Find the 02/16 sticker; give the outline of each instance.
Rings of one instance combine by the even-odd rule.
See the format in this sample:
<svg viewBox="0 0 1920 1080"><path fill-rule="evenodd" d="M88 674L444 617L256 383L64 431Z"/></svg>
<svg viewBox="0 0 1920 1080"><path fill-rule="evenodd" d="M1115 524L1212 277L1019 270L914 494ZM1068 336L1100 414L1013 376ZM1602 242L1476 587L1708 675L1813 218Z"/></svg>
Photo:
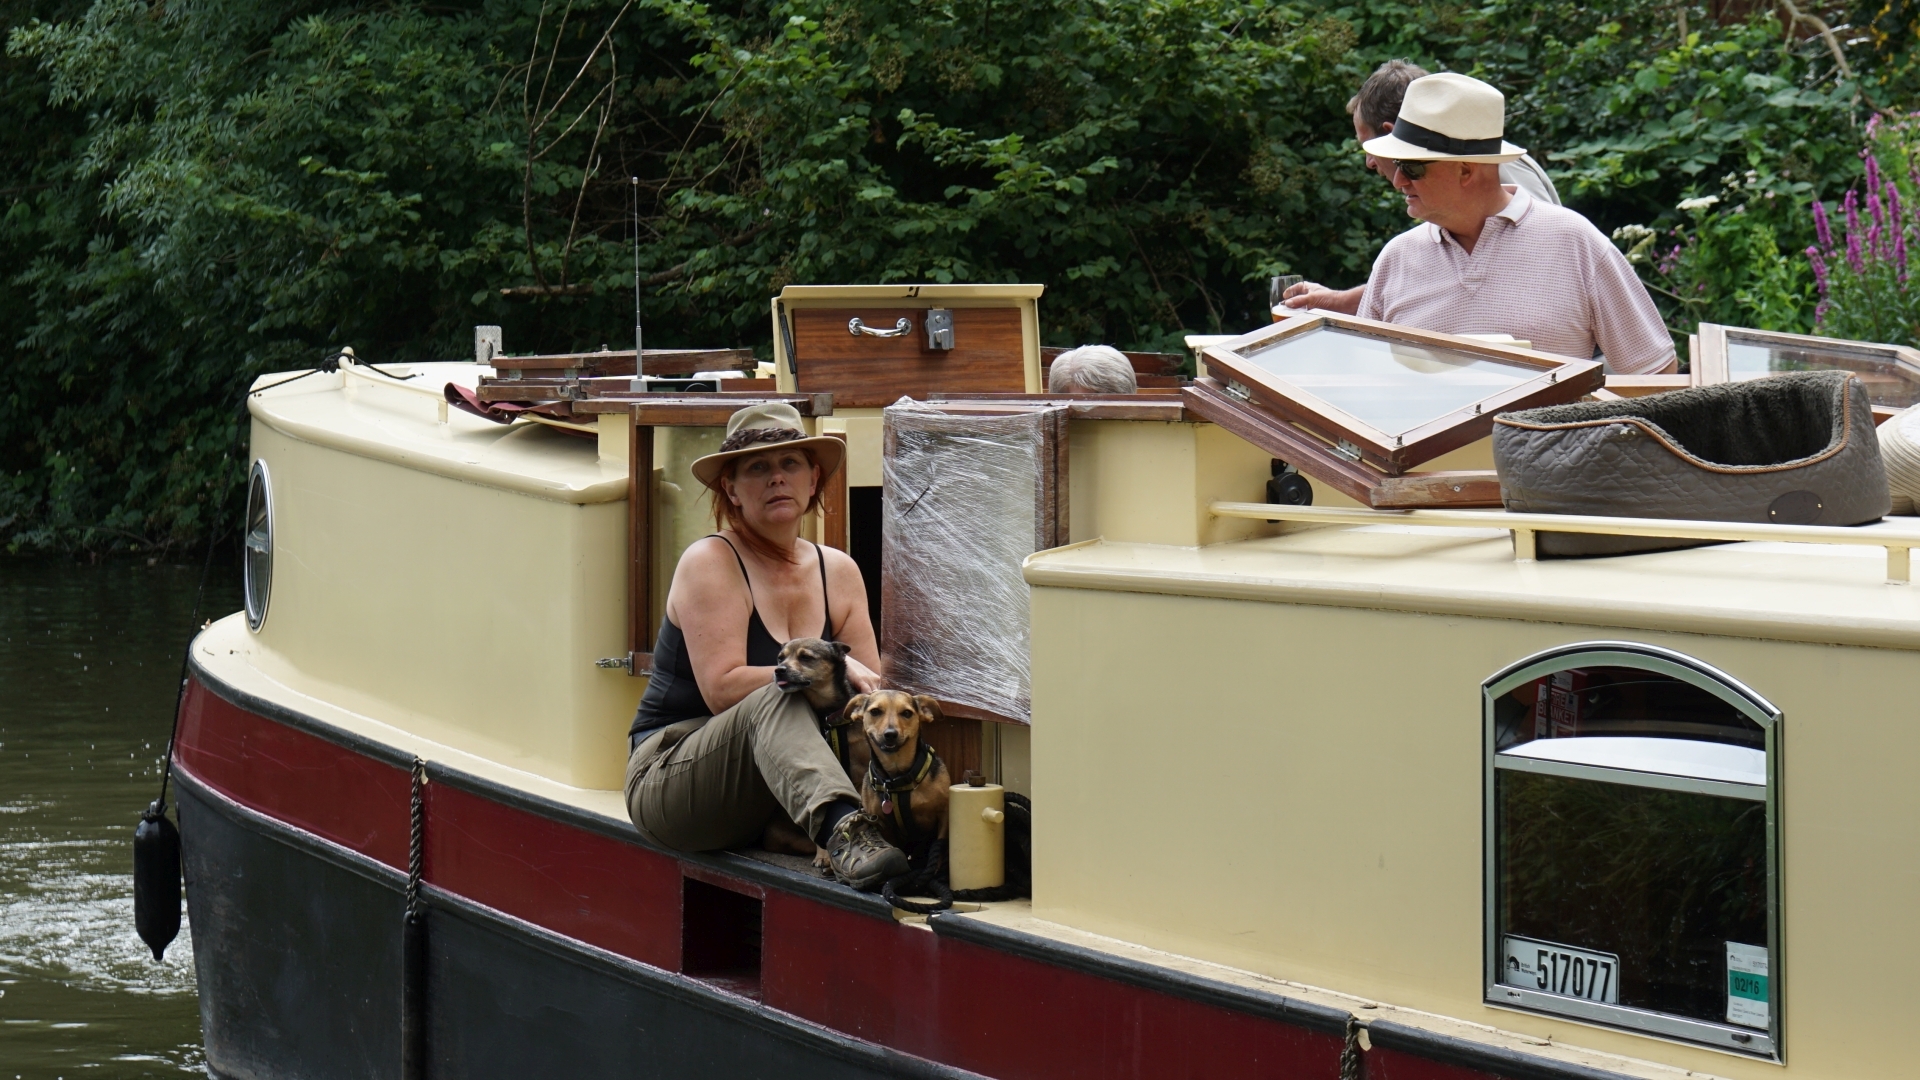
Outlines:
<svg viewBox="0 0 1920 1080"><path fill-rule="evenodd" d="M1770 1024L1769 999L1768 952L1766 948L1726 941L1727 963L1727 1019L1729 1023L1766 1029Z"/></svg>

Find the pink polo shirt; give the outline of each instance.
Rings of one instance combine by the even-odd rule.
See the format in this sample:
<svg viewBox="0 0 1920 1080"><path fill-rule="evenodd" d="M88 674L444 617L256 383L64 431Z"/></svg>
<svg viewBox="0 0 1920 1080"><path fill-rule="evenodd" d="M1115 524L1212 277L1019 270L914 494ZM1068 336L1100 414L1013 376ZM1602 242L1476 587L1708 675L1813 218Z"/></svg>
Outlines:
<svg viewBox="0 0 1920 1080"><path fill-rule="evenodd" d="M1375 261L1358 313L1361 317L1447 333L1503 333L1529 341L1535 350L1584 359L1602 351L1610 373L1635 374L1662 371L1675 356L1674 343L1646 290L1621 253L1601 232L1576 211L1534 200L1523 191L1516 191L1505 209L1488 219L1470 255L1443 228L1424 222L1390 240Z"/></svg>

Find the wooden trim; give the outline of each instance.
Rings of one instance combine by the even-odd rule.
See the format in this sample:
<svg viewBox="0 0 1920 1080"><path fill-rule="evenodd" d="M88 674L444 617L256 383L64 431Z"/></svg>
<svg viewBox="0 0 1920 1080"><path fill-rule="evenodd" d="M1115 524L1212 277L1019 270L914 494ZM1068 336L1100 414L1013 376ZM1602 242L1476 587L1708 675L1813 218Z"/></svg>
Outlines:
<svg viewBox="0 0 1920 1080"><path fill-rule="evenodd" d="M833 414L832 394L793 395L712 393L682 396L642 395L591 398L572 403L575 414L630 413L638 417L641 423L656 426L725 426L732 414L740 409L764 403L783 403L792 405L804 417L821 417Z"/></svg>
<svg viewBox="0 0 1920 1080"><path fill-rule="evenodd" d="M1606 375L1604 389L1621 398L1649 396L1674 390L1688 388L1695 385L1691 375Z"/></svg>
<svg viewBox="0 0 1920 1080"><path fill-rule="evenodd" d="M1726 353L1727 338L1725 326L1719 324L1701 323L1697 329L1699 348L1692 375L1695 385L1714 385L1727 382L1729 378Z"/></svg>
<svg viewBox="0 0 1920 1080"><path fill-rule="evenodd" d="M965 704L940 700L940 705L943 715L949 720L973 720L1025 726L1031 722L1007 716L988 710ZM956 781L960 779L957 775Z"/></svg>
<svg viewBox="0 0 1920 1080"><path fill-rule="evenodd" d="M820 511L821 544L849 553L849 508L848 471L843 453L843 465L825 480ZM826 436L847 442L847 434L843 432L824 432Z"/></svg>
<svg viewBox="0 0 1920 1080"><path fill-rule="evenodd" d="M653 485L654 457L654 432L652 427L641 422L637 407L629 423L627 606L630 675L644 674L651 670L654 542Z"/></svg>
<svg viewBox="0 0 1920 1080"><path fill-rule="evenodd" d="M1283 420L1252 409L1227 396L1218 381L1204 376L1184 391L1188 409L1201 418L1214 423L1274 457L1294 465L1297 469L1367 506L1372 506L1372 492L1384 475L1368 465L1337 456L1325 443Z"/></svg>
<svg viewBox="0 0 1920 1080"><path fill-rule="evenodd" d="M599 375L634 375L634 350L606 350L602 351L521 356L497 355L489 365L497 371L589 371ZM650 374L663 374L662 364L673 365L664 371L691 373L702 370L753 370L757 362L750 347L733 349L645 349L644 357Z"/></svg>
<svg viewBox="0 0 1920 1080"><path fill-rule="evenodd" d="M1474 508L1480 507L1497 508L1503 506L1499 476L1494 470L1462 470L1414 473L1384 478L1372 493L1371 505L1378 509L1412 509L1429 507Z"/></svg>
<svg viewBox="0 0 1920 1080"><path fill-rule="evenodd" d="M1389 476L1363 462L1353 461L1340 455L1319 438L1283 420L1246 407L1226 395L1215 381L1206 377L1187 389L1189 408L1198 416L1213 422L1273 456L1368 507L1379 509L1407 509L1425 507L1496 507L1502 505L1497 474L1486 470L1429 472Z"/></svg>
<svg viewBox="0 0 1920 1080"><path fill-rule="evenodd" d="M1179 388L1168 388L1135 395L1076 395L980 394L952 395L937 393L929 395L928 402L955 413L970 411L990 412L1010 406L1036 407L1048 405L1065 405L1072 420L1120 420L1170 422L1189 422L1192 418L1186 412Z"/></svg>
<svg viewBox="0 0 1920 1080"><path fill-rule="evenodd" d="M1170 353L1122 351L1122 355L1127 359L1136 376L1178 376L1186 358L1186 353ZM1048 369L1059 356L1071 350L1065 347L1042 347L1039 351L1044 385Z"/></svg>
<svg viewBox="0 0 1920 1080"><path fill-rule="evenodd" d="M1245 387L1258 406L1325 438L1347 440L1384 473L1396 474L1487 435L1494 412L1568 402L1601 387L1605 375L1601 364L1590 360L1575 360L1520 348L1344 316L1323 314L1288 321L1204 350L1207 371L1219 380L1231 379ZM1248 362L1243 354L1324 329L1468 354L1533 369L1537 376L1402 433L1384 432L1307 390Z"/></svg>

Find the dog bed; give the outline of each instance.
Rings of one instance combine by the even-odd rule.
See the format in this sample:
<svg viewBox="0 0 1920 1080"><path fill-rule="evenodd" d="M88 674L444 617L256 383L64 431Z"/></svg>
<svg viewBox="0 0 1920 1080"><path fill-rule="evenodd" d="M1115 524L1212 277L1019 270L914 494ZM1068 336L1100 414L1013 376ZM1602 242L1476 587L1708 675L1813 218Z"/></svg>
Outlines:
<svg viewBox="0 0 1920 1080"><path fill-rule="evenodd" d="M1862 384L1843 371L1802 372L1615 401L1573 403L1496 416L1492 447L1505 507L1510 511L1756 523L1854 525L1879 519L1890 511L1889 490L1869 402ZM1602 555L1697 546L1710 541L1540 532L1536 548L1542 556Z"/></svg>

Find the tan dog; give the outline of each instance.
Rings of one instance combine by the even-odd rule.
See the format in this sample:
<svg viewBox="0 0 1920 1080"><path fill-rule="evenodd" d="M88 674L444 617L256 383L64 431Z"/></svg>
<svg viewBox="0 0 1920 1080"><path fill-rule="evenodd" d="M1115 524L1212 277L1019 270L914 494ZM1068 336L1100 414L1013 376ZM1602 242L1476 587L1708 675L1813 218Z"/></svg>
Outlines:
<svg viewBox="0 0 1920 1080"><path fill-rule="evenodd" d="M930 696L883 690L855 697L847 704L847 713L859 720L872 753L862 786L864 811L879 818L889 840L912 855L934 839L946 837L948 798L951 779L945 765L920 736L922 724L943 718L937 701Z"/></svg>

